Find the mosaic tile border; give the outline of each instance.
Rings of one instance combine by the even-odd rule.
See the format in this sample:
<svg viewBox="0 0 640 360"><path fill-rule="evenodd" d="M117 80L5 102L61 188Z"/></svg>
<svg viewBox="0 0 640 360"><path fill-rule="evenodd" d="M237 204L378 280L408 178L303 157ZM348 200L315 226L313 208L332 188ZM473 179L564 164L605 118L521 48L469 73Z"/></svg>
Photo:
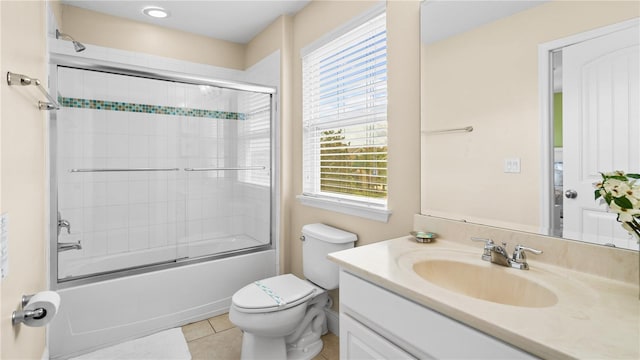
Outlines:
<svg viewBox="0 0 640 360"><path fill-rule="evenodd" d="M220 111L179 107L154 105L111 101L87 99L64 97L59 96L58 101L62 107L91 109L113 111L118 111L142 113L196 117L235 120L246 120L246 114L242 113Z"/></svg>

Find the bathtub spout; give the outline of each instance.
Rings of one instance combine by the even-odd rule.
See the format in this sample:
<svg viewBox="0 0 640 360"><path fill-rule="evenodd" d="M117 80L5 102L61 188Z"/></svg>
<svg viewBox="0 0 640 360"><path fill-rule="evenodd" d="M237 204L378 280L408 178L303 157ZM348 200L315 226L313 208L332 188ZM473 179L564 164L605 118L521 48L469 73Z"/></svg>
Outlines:
<svg viewBox="0 0 640 360"><path fill-rule="evenodd" d="M57 250L58 252L62 252L72 250L81 250L82 248L81 243L82 242L78 241L75 243L57 243Z"/></svg>

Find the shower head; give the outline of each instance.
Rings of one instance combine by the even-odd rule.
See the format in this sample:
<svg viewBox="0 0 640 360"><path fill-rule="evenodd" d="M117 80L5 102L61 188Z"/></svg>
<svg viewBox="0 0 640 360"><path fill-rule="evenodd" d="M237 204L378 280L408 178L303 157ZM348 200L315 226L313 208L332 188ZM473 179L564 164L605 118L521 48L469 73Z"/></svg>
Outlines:
<svg viewBox="0 0 640 360"><path fill-rule="evenodd" d="M84 45L74 40L72 42L74 46L75 51L78 52L84 51L87 48Z"/></svg>
<svg viewBox="0 0 640 360"><path fill-rule="evenodd" d="M76 52L80 52L86 49L84 45L79 42L75 40L70 36L66 34L61 32L57 29L56 30L56 39L64 39L68 40L72 42L75 50Z"/></svg>

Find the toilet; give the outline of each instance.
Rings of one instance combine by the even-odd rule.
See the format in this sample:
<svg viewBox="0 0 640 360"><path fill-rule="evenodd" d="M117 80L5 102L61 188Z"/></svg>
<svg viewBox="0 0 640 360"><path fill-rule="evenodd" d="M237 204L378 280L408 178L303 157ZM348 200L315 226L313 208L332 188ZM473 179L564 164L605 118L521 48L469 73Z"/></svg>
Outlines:
<svg viewBox="0 0 640 360"><path fill-rule="evenodd" d="M242 359L311 359L321 351L323 346L321 336L327 332L327 322L324 310L333 304L326 291L337 288L339 281L339 267L326 258L329 253L353 247L357 238L355 234L322 224L317 223L303 226L302 230L303 260L303 270L306 281L291 274L287 274L256 281L243 287L233 295L229 315L230 321L243 331Z"/></svg>

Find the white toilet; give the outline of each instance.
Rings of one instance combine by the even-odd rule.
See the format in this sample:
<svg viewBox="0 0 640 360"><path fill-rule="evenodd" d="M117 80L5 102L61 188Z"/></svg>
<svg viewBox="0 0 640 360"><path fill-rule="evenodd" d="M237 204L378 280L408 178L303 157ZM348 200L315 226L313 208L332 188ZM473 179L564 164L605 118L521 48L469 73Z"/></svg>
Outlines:
<svg viewBox="0 0 640 360"><path fill-rule="evenodd" d="M229 316L230 320L243 331L242 359L311 359L320 352L323 346L321 336L327 332L327 323L324 310L332 305L326 290L337 289L339 280L339 270L337 265L326 258L329 253L353 247L358 237L354 234L322 224L309 224L302 227L303 253L303 273L308 280L303 280L291 274L277 276L257 281L242 288L233 295Z"/></svg>

